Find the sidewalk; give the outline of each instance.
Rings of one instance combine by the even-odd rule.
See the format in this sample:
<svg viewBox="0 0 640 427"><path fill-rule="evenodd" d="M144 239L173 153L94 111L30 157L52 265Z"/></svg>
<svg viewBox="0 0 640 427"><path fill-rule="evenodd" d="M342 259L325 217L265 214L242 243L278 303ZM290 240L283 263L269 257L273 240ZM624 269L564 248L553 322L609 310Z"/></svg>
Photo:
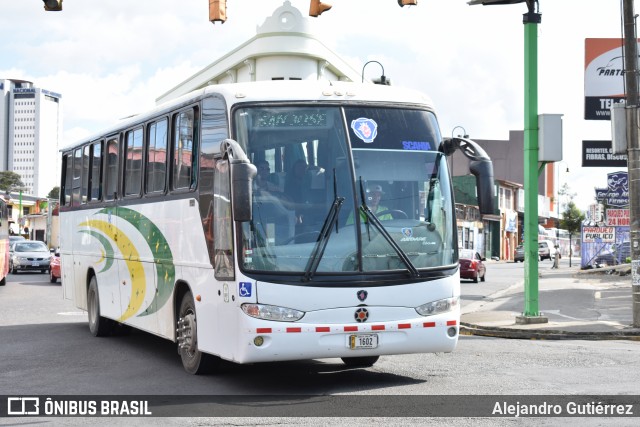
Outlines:
<svg viewBox="0 0 640 427"><path fill-rule="evenodd" d="M542 317L548 318L548 323L516 325L516 317L521 315L524 309L524 279L508 288L488 296L482 301L472 302L462 308L460 334L511 338L534 339L577 339L592 340L615 339L640 340L640 328L633 328L632 299L630 266L615 267L615 274L607 274L608 269L580 270L579 259L571 268L565 267L558 270L545 269L539 272L538 307Z"/></svg>

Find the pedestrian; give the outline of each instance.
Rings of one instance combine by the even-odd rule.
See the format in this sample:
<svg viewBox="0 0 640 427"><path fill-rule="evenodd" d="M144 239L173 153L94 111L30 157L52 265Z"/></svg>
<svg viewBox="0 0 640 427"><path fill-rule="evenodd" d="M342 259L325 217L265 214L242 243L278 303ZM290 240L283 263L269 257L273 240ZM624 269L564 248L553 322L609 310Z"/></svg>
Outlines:
<svg viewBox="0 0 640 427"><path fill-rule="evenodd" d="M553 264L551 268L554 269L558 269L559 267L559 260L560 256L559 247L560 246L556 245L555 248Z"/></svg>

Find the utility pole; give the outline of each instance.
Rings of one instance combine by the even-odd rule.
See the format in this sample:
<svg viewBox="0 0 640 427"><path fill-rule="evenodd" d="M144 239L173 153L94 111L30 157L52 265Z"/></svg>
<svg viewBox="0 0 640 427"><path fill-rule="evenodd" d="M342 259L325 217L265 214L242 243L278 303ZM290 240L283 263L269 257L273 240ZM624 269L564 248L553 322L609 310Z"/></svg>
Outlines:
<svg viewBox="0 0 640 427"><path fill-rule="evenodd" d="M524 288L525 304L523 314L516 317L516 324L548 323L548 318L539 312L538 251L538 161L539 157L538 134L538 43L537 36L538 26L541 22L541 15L537 10L538 0L469 0L468 5L506 5L522 3L526 3L528 12L523 15L524 33L524 117L524 168L525 214L524 224L525 240L525 267Z"/></svg>
<svg viewBox="0 0 640 427"><path fill-rule="evenodd" d="M638 128L638 77L639 73L638 66L638 52L635 25L634 0L623 0L624 61L625 69L626 107L628 154L629 204L630 224L630 234L632 265L632 301L633 327L640 328L640 144Z"/></svg>

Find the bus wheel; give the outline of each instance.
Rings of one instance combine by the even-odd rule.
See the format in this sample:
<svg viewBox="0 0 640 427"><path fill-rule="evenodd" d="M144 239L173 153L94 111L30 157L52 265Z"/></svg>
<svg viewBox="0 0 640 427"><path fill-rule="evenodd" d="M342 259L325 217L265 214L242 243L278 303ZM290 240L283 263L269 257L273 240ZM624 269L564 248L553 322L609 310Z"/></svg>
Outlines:
<svg viewBox="0 0 640 427"><path fill-rule="evenodd" d="M344 364L350 367L370 367L374 365L378 360L380 356L366 356L364 357L347 357L341 358Z"/></svg>
<svg viewBox="0 0 640 427"><path fill-rule="evenodd" d="M87 300L89 324L90 331L93 336L100 337L109 335L111 328L111 321L105 318L100 315L100 308L98 290L96 277L94 275L91 279L87 295Z"/></svg>
<svg viewBox="0 0 640 427"><path fill-rule="evenodd" d="M178 352L179 353L185 370L189 373L195 375L212 372L218 365L219 359L211 355L203 353L198 350L197 339L197 323L195 305L191 292L187 292L183 297L180 306L176 330L177 334Z"/></svg>

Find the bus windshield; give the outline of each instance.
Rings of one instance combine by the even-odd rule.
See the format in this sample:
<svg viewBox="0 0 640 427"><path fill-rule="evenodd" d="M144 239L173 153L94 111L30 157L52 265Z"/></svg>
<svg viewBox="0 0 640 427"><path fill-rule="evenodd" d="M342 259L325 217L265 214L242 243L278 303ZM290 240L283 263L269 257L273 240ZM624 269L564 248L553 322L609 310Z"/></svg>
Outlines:
<svg viewBox="0 0 640 427"><path fill-rule="evenodd" d="M241 242L240 261L244 272L298 273L309 281L316 276L331 274L405 272L415 277L424 272L450 266L456 262L456 247L453 200L445 156L436 150L441 138L435 116L427 110L381 106L273 106L255 105L236 109L234 115L235 137L258 170L253 189L253 216L251 221L241 223Z"/></svg>

